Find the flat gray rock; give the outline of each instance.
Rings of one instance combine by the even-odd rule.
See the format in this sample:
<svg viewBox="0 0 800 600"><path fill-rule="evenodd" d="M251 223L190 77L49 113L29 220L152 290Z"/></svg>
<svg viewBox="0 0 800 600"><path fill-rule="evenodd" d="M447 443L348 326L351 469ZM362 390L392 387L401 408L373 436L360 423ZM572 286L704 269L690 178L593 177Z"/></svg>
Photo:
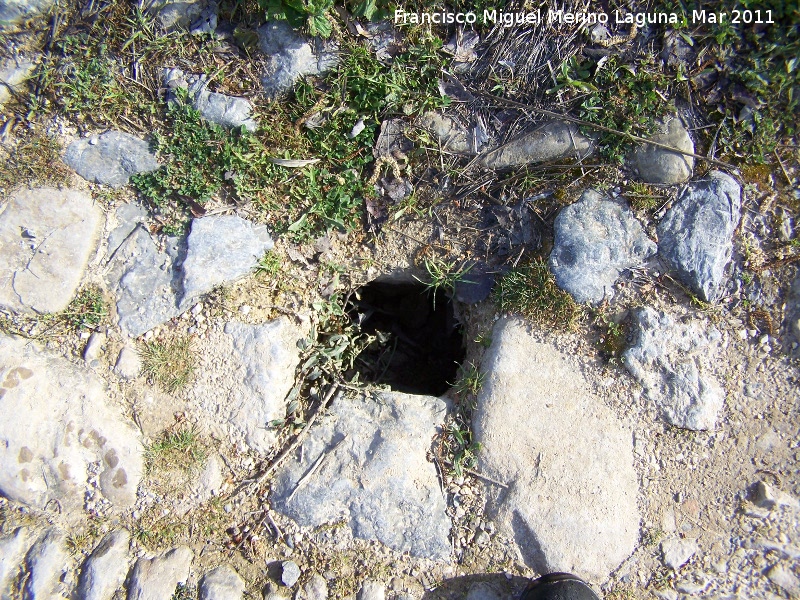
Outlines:
<svg viewBox="0 0 800 600"><path fill-rule="evenodd" d="M153 171L161 167L151 149L149 143L126 133L115 131L110 131L97 136L76 140L69 145L64 156L64 162L82 177L91 182L117 187L125 186L129 181L131 175Z"/></svg>
<svg viewBox="0 0 800 600"><path fill-rule="evenodd" d="M31 540L29 540L29 531L25 528L18 528L10 535L0 538L0 598L11 598L11 587L16 576L19 570L19 566L31 544Z"/></svg>
<svg viewBox="0 0 800 600"><path fill-rule="evenodd" d="M128 559L130 542L130 533L124 529L118 529L109 533L104 537L84 563L78 580L77 593L82 600L111 600L114 594L123 584L129 569L129 563Z"/></svg>
<svg viewBox="0 0 800 600"><path fill-rule="evenodd" d="M141 369L141 359L135 348L128 346L124 346L119 353L113 370L121 377L125 379L134 379L139 376Z"/></svg>
<svg viewBox="0 0 800 600"><path fill-rule="evenodd" d="M281 582L287 587L291 587L295 585L301 576L301 572L299 566L294 561L288 560L290 561L283 561L281 565L282 569L281 578Z"/></svg>
<svg viewBox="0 0 800 600"><path fill-rule="evenodd" d="M34 61L25 57L16 57L3 60L0 64L0 107L10 100L12 96L12 91L16 94L21 94L24 89L23 83L29 78L36 66ZM0 21L2 21L2 4L2 0L0 0Z"/></svg>
<svg viewBox="0 0 800 600"><path fill-rule="evenodd" d="M537 340L521 322L501 318L494 327L491 346L484 357L481 370L487 375L473 414L474 440L480 443L479 464L482 473L509 486L508 491L488 484L486 488L489 514L493 515L500 530L515 542L527 563L539 572L566 571L592 581L604 581L637 547L640 517L637 505L638 479L633 467L632 434L591 390L578 363L551 344Z"/></svg>
<svg viewBox="0 0 800 600"><path fill-rule="evenodd" d="M699 549L695 539L687 539L671 538L661 542L662 559L665 566L675 571L679 570L682 566L686 564Z"/></svg>
<svg viewBox="0 0 800 600"><path fill-rule="evenodd" d="M49 10L56 4L55 0L0 0L0 29L9 26L18 25L27 19Z"/></svg>
<svg viewBox="0 0 800 600"><path fill-rule="evenodd" d="M272 421L286 418L286 397L294 383L295 370L299 362L298 341L306 337L306 333L284 316L261 325L250 325L234 321L226 323L224 333L212 332L197 351L201 361L191 392L199 409L207 411L220 426L219 435L245 443L256 452L267 453L277 439L277 430L269 425Z"/></svg>
<svg viewBox="0 0 800 600"><path fill-rule="evenodd" d="M594 148L592 141L581 134L575 126L563 121L549 121L536 129L524 134L505 144L480 156L477 162L480 166L492 169L503 169L565 158L581 158L590 155Z"/></svg>
<svg viewBox="0 0 800 600"><path fill-rule="evenodd" d="M308 581L302 588L302 592L297 595L295 600L327 600L329 591L326 579L318 573L313 573Z"/></svg>
<svg viewBox="0 0 800 600"><path fill-rule="evenodd" d="M797 598L800 594L800 580L792 571L790 567L784 564L777 563L770 568L766 574L770 581L784 590L790 598Z"/></svg>
<svg viewBox="0 0 800 600"><path fill-rule="evenodd" d="M301 460L290 463L277 475L273 489L272 506L304 526L311 527L343 520L355 537L379 541L396 551L437 560L448 560L451 552L449 533L451 525L435 467L427 458L432 441L445 417L446 403L438 398L383 392L374 396L351 398L342 396L333 402L327 414L319 419L302 445ZM303 478L319 460L312 477Z"/></svg>
<svg viewBox="0 0 800 600"><path fill-rule="evenodd" d="M613 286L624 270L639 265L657 252L657 246L645 234L641 225L625 202L607 199L592 189L585 191L578 201L562 209L554 221L554 246L548 263L558 285L572 295L577 302L598 303L614 296Z"/></svg>
<svg viewBox="0 0 800 600"><path fill-rule="evenodd" d="M113 228L108 236L106 244L106 253L111 258L120 247L139 225L146 225L148 218L148 213L147 209L137 202L130 202L118 206L114 212L113 217Z"/></svg>
<svg viewBox="0 0 800 600"><path fill-rule="evenodd" d="M386 595L384 584L374 580L369 579L365 579L362 583L357 596L357 600L385 600Z"/></svg>
<svg viewBox="0 0 800 600"><path fill-rule="evenodd" d="M168 600L172 598L178 584L185 583L188 578L192 561L194 557L193 552L187 547L179 547L152 558L141 558L137 561L129 578L127 600Z"/></svg>
<svg viewBox="0 0 800 600"><path fill-rule="evenodd" d="M472 145L470 142L468 129L449 116L440 114L434 111L429 111L422 114L417 120L416 125L430 132L443 149L462 154L473 154Z"/></svg>
<svg viewBox="0 0 800 600"><path fill-rule="evenodd" d="M82 278L103 224L103 213L88 194L72 190L60 190L48 188L21 189L11 197L0 216L0 305L24 312L53 313L65 309L73 297Z"/></svg>
<svg viewBox="0 0 800 600"><path fill-rule="evenodd" d="M236 97L210 91L207 89L208 81L206 75L188 75L179 69L164 69L163 77L165 86L171 89L183 88L187 90L193 107L208 121L227 127L244 127L249 131L255 131L259 123L251 117L253 106L246 98Z"/></svg>
<svg viewBox="0 0 800 600"><path fill-rule="evenodd" d="M267 60L267 70L261 80L267 97L274 98L290 90L299 77L308 75L313 76L319 75L336 66L338 59L335 48L331 47L319 40L310 40L297 32L284 21L269 21L258 29L259 45Z"/></svg>
<svg viewBox="0 0 800 600"><path fill-rule="evenodd" d="M706 178L689 183L676 202L658 225L659 252L676 272L681 281L705 301L714 301L718 298L726 267L731 257L733 242L733 233L740 221L741 191L739 184L727 174L713 170Z"/></svg>
<svg viewBox="0 0 800 600"><path fill-rule="evenodd" d="M168 238L166 250L161 250L144 226L137 225L112 254L106 276L107 285L117 298L116 307L119 325L130 337L137 337L179 314L178 299L181 288L179 265L182 259L183 245L177 238Z"/></svg>
<svg viewBox="0 0 800 600"><path fill-rule="evenodd" d="M251 273L265 253L273 247L274 243L265 227L233 215L218 215L193 220L190 233L188 237L186 258L183 264L183 293L180 304L185 308L193 300L217 286L235 281Z"/></svg>
<svg viewBox="0 0 800 600"><path fill-rule="evenodd" d="M245 583L232 567L225 565L221 565L205 574L201 580L199 586L199 596L200 600L241 600L245 589Z"/></svg>
<svg viewBox="0 0 800 600"><path fill-rule="evenodd" d="M25 568L27 575L22 591L22 600L37 600L61 597L59 586L61 576L67 565L66 540L64 533L54 527L45 531L29 550L25 558Z"/></svg>
<svg viewBox="0 0 800 600"><path fill-rule="evenodd" d="M90 471L99 470L99 491L114 504L123 507L132 506L143 470L142 450L139 433L133 423L125 419L120 408L108 402L105 384L90 372L80 369L62 357L51 356L25 340L2 336L0 342L0 414L24 415L24 418L0 420L0 493L11 499L43 510L50 500L58 500L64 512L82 509L89 486Z"/></svg>
<svg viewBox="0 0 800 600"><path fill-rule="evenodd" d="M685 182L691 177L694 164L693 157L670 151L651 145L645 144L635 150L630 161L642 181L660 184L677 184ZM650 138L654 141L687 152L694 152L694 145L690 136L678 117L673 117L662 125L662 129Z"/></svg>
<svg viewBox="0 0 800 600"><path fill-rule="evenodd" d="M721 335L717 329L696 321L681 323L663 311L658 312L647 306L636 311L634 315L634 342L623 354L624 366L643 387L648 398L657 404L667 421L678 427L694 430L713 430L716 425L717 416L724 403L725 391L719 382L710 374L711 366Z"/></svg>

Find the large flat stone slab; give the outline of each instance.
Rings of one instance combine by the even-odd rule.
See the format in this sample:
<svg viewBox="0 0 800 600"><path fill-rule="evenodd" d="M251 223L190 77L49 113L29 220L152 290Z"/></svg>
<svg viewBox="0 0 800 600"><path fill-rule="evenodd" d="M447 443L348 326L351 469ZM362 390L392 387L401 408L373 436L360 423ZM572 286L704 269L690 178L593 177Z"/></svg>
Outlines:
<svg viewBox="0 0 800 600"><path fill-rule="evenodd" d="M90 195L79 191L48 188L21 189L12 196L0 214L0 304L18 311L45 313L57 312L67 307L81 281L89 259L95 247L103 221L103 211L94 204Z"/></svg>
<svg viewBox="0 0 800 600"><path fill-rule="evenodd" d="M711 430L715 428L718 414L724 404L725 392L722 386L711 373L721 335L717 329L699 321L681 322L665 312L646 307L637 310L634 316L634 339L632 345L622 354L625 367L643 387L647 396L657 404L668 422L678 427L694 430Z"/></svg>
<svg viewBox="0 0 800 600"><path fill-rule="evenodd" d="M733 246L733 234L740 220L741 200L741 187L730 175L717 171L711 171L706 178L689 183L677 201L658 225L659 252L688 287L705 301L714 301L719 297L726 267L730 260Z"/></svg>
<svg viewBox="0 0 800 600"><path fill-rule="evenodd" d="M106 277L107 285L116 297L116 310L119 324L122 330L132 337L137 337L179 314L178 299L181 292L180 272L178 268L184 254L184 244L177 238L167 238L165 247L160 248L147 229L140 224L135 224L121 242L117 241L121 236L112 232L109 241L110 260ZM113 251L110 244L112 239L119 244ZM119 226L125 231L128 226L124 223Z"/></svg>
<svg viewBox="0 0 800 600"><path fill-rule="evenodd" d="M193 220L191 231L188 237L186 258L183 264L183 292L181 303L184 307L194 299L219 285L235 281L253 272L259 261L267 251L273 247L274 243L265 226L259 225L235 215L219 215Z"/></svg>
<svg viewBox="0 0 800 600"><path fill-rule="evenodd" d="M494 513L501 530L515 541L526 561L539 572L568 571L592 581L602 581L633 552L638 542L639 516L637 505L638 484L633 465L632 434L591 390L576 360L561 353L553 344L537 340L521 322L503 319L494 326L492 347L486 352L481 369L487 375L473 414L474 440L480 443L479 464L481 472L510 486L507 491L495 486L487 486L489 513Z"/></svg>
<svg viewBox="0 0 800 600"><path fill-rule="evenodd" d="M150 558L141 558L136 562L129 579L128 592L127 596L128 600L168 600L172 598L179 583L187 582L194 555L192 550L184 546L180 546L160 555Z"/></svg>
<svg viewBox="0 0 800 600"><path fill-rule="evenodd" d="M294 383L294 374L299 361L298 342L307 334L285 317L260 325L251 325L233 321L226 324L224 332L211 332L198 353L201 361L192 393L197 407L207 412L221 429L218 433L234 441L241 441L257 452L267 453L277 439L277 431L268 424L286 417L286 398Z"/></svg>
<svg viewBox="0 0 800 600"><path fill-rule="evenodd" d="M57 598L62 597L59 582L67 566L66 537L62 531L54 527L45 531L29 550L26 555L24 564L27 577L26 576L22 590L22 600L38 600L44 598Z"/></svg>
<svg viewBox="0 0 800 600"><path fill-rule="evenodd" d="M117 187L127 185L131 175L153 171L161 167L151 149L149 143L124 132L110 131L97 136L76 140L69 145L64 156L64 162L85 179L91 182Z"/></svg>
<svg viewBox="0 0 800 600"><path fill-rule="evenodd" d="M114 594L123 584L129 569L129 557L130 535L126 529L118 529L106 534L89 557L85 560L78 580L77 595L83 600L109 600Z"/></svg>
<svg viewBox="0 0 800 600"><path fill-rule="evenodd" d="M642 227L624 201L611 200L591 189L585 191L579 201L562 209L554 223L554 247L549 260L549 265L558 285L572 295L576 301L598 303L614 296L613 286L624 270L639 265L657 252L656 244L645 235Z"/></svg>
<svg viewBox="0 0 800 600"><path fill-rule="evenodd" d="M0 419L0 493L13 500L42 509L52 500L57 500L64 511L81 510L87 493L95 493L88 482L93 472L98 472L99 491L115 505L125 507L133 504L143 468L142 450L139 433L133 423L124 418L119 407L112 405L107 398L105 384L90 372L82 370L63 358L46 354L31 343L18 338L0 337L0 414L16 416L12 419Z"/></svg>
<svg viewBox="0 0 800 600"><path fill-rule="evenodd" d="M399 552L408 552L414 556L447 561L452 548L448 537L451 525L445 512L446 506L434 464L428 461L426 455L445 416L446 402L433 397L383 392L375 396L341 397L332 403L328 414L317 421L303 444L297 460L286 467L276 477L272 499L275 508L304 526L313 527L343 519L355 537L378 541ZM313 475L305 476L319 460Z"/></svg>

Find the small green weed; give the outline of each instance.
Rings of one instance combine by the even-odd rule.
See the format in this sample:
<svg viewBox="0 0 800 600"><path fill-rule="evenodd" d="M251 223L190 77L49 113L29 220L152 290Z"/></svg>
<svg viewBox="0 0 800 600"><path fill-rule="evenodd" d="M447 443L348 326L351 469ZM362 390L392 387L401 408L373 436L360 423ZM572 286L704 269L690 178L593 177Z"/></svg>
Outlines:
<svg viewBox="0 0 800 600"><path fill-rule="evenodd" d="M174 546L178 540L186 536L189 530L189 524L185 518L178 518L171 514L164 514L162 505L157 503L151 505L145 509L138 519L133 522L131 529L133 538L141 545L152 550Z"/></svg>
<svg viewBox="0 0 800 600"><path fill-rule="evenodd" d="M168 106L167 113L173 129L166 135L156 132L155 142L158 153L162 156L171 158L163 167L154 172L135 175L131 180L143 196L159 207L172 201L188 198L202 205L224 185L226 173L234 173L244 167L242 160L251 139L246 132L234 132L230 134L220 126L204 121L196 110L187 104L184 92L180 101Z"/></svg>
<svg viewBox="0 0 800 600"><path fill-rule="evenodd" d="M607 362L611 362L620 358L626 346L626 327L621 323L617 323L604 313L595 313L595 326L600 330L600 336L598 340L598 348L601 358Z"/></svg>
<svg viewBox="0 0 800 600"><path fill-rule="evenodd" d="M637 182L631 182L628 191L623 195L628 201L633 209L643 211L651 211L657 208L662 201L662 197L656 193L652 186L645 183Z"/></svg>
<svg viewBox="0 0 800 600"><path fill-rule="evenodd" d="M665 534L665 532L658 526L650 528L645 529L642 535L642 542L646 548L650 548L658 544Z"/></svg>
<svg viewBox="0 0 800 600"><path fill-rule="evenodd" d="M425 285L427 290L434 292L434 293L441 289L448 293L452 293L456 284L463 279L469 270L470 266L457 266L457 261L447 261L443 259L433 258L425 258L423 262L424 267L427 272L427 277L428 281L423 281L415 276L416 279ZM434 309L435 307L435 295L434 297Z"/></svg>
<svg viewBox="0 0 800 600"><path fill-rule="evenodd" d="M477 457L481 447L480 443L472 442L472 433L468 426L463 423L461 417L448 423L445 429L443 437L443 447L452 465L452 475L457 478L463 476L464 472L475 467L477 463Z"/></svg>
<svg viewBox="0 0 800 600"><path fill-rule="evenodd" d="M186 584L182 583L178 583L178 584L170 600L193 600L196 596L196 590L190 586Z"/></svg>
<svg viewBox="0 0 800 600"><path fill-rule="evenodd" d="M276 276L281 273L282 263L280 256L273 252L269 251L264 254L264 255L259 261L256 267L256 274L272 277Z"/></svg>
<svg viewBox="0 0 800 600"><path fill-rule="evenodd" d="M60 80L54 84L61 109L69 116L79 116L86 111L107 115L114 105L119 103L124 92L115 75L116 68L104 42L92 48L88 33L67 36L56 45L64 56L69 56L72 60L65 60L61 65Z"/></svg>
<svg viewBox="0 0 800 600"><path fill-rule="evenodd" d="M618 57L612 57L603 63L582 62L574 57L563 64L557 79L558 85L550 92L561 91L567 100L574 98L579 101L578 116L583 120L622 132L646 137L655 131L657 119L674 110L674 105L668 100L670 79L661 72L652 57L642 59L632 64L623 63ZM601 156L617 164L622 163L629 146L629 139L616 134L603 133L598 140L598 149ZM586 128L586 133L596 133L590 128Z"/></svg>
<svg viewBox="0 0 800 600"><path fill-rule="evenodd" d="M285 20L294 27L304 26L310 35L328 38L332 32L332 25L330 11L333 7L333 0L259 0L259 4L266 13L266 19L272 19Z"/></svg>
<svg viewBox="0 0 800 600"><path fill-rule="evenodd" d="M518 313L538 323L561 329L572 328L582 313L581 308L568 293L558 288L545 260L536 257L530 263L511 270L499 279L495 292L495 297L500 310Z"/></svg>
<svg viewBox="0 0 800 600"><path fill-rule="evenodd" d="M187 336L179 336L167 341L160 341L144 342L140 350L140 354L142 361L142 371L152 380L168 393L173 393L186 386L193 376L195 365L195 357L192 349L191 339Z"/></svg>
<svg viewBox="0 0 800 600"><path fill-rule="evenodd" d="M68 552L73 556L80 556L82 553L87 552L91 549L95 542L102 534L99 521L95 519L91 519L85 526L73 530L67 535L66 544Z"/></svg>
<svg viewBox="0 0 800 600"><path fill-rule="evenodd" d="M68 325L77 330L84 329L92 329L96 327L108 317L109 312L101 290L96 286L87 286L79 291L75 298L71 301L69 305L59 316L66 321Z"/></svg>
<svg viewBox="0 0 800 600"><path fill-rule="evenodd" d="M488 349L492 343L492 338L491 333L479 333L476 337L474 341L481 346Z"/></svg>
<svg viewBox="0 0 800 600"><path fill-rule="evenodd" d="M479 368L473 362L468 365L462 365L459 369L459 378L453 385L453 390L460 396L465 396L470 395L475 396L482 388L485 378L485 373L481 372Z"/></svg>

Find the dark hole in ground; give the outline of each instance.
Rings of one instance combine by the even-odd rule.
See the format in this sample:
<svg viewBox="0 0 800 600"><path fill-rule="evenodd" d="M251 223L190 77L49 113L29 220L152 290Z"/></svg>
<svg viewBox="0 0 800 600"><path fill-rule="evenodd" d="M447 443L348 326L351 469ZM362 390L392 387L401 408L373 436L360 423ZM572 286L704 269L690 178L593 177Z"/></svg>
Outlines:
<svg viewBox="0 0 800 600"><path fill-rule="evenodd" d="M408 282L399 283L374 281L360 288L347 307L350 318L360 326L362 332L374 335L378 338L360 354L355 365L361 381L378 384L388 384L392 390L407 393L439 396L445 393L456 379L459 366L465 356L462 330L454 315L453 302L445 292L428 290L425 285Z"/></svg>

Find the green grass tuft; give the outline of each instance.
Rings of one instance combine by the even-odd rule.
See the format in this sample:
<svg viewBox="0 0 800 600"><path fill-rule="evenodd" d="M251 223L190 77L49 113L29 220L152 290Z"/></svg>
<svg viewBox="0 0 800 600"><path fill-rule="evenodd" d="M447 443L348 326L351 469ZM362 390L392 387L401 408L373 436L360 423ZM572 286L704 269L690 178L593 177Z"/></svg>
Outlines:
<svg viewBox="0 0 800 600"><path fill-rule="evenodd" d="M180 336L168 341L161 341L145 342L140 350L140 354L142 361L142 371L165 391L172 394L184 387L191 381L195 367L195 358L191 345L191 339L187 336Z"/></svg>
<svg viewBox="0 0 800 600"><path fill-rule="evenodd" d="M582 313L581 308L568 293L558 288L545 260L541 259L533 259L530 263L514 269L499 279L495 292L496 300L501 311L518 313L540 324L559 329L567 329L572 328Z"/></svg>

